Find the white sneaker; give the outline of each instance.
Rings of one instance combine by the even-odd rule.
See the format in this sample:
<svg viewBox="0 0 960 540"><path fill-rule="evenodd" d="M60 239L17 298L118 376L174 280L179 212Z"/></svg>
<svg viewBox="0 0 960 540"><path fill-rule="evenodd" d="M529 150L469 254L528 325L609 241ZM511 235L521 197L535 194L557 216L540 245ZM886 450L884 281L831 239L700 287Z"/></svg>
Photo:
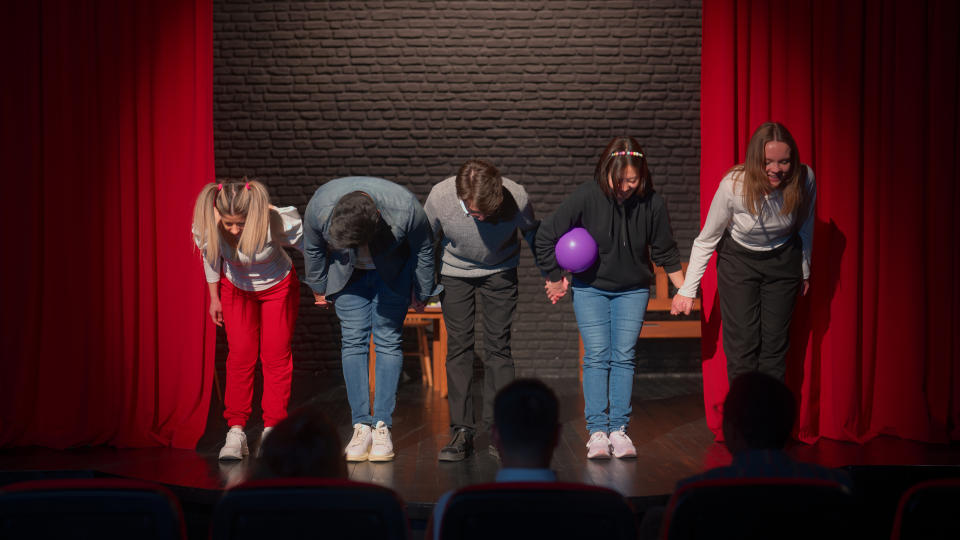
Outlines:
<svg viewBox="0 0 960 540"><path fill-rule="evenodd" d="M346 460L352 462L359 462L366 461L370 452L372 441L371 427L365 424L358 423L354 425L354 432L352 437L345 450Z"/></svg>
<svg viewBox="0 0 960 540"><path fill-rule="evenodd" d="M262 456L262 452L263 444L269 434L273 430L273 426L268 427L264 427L261 436L256 453L256 457L259 458Z"/></svg>
<svg viewBox="0 0 960 540"><path fill-rule="evenodd" d="M610 459L610 441L608 438L606 433L597 431L591 434L591 436L586 445L588 449L587 458L590 459Z"/></svg>
<svg viewBox="0 0 960 540"><path fill-rule="evenodd" d="M369 461L378 462L392 461L395 455L391 438L390 430L383 421L378 421L373 432L373 438L372 447L369 453Z"/></svg>
<svg viewBox="0 0 960 540"><path fill-rule="evenodd" d="M237 426L233 426L228 432L226 436L226 441L219 454L219 460L240 460L249 454L246 435L241 427Z"/></svg>
<svg viewBox="0 0 960 540"><path fill-rule="evenodd" d="M609 438L613 451L613 455L618 458L635 458L637 455L636 449L631 440L626 434L626 426L620 426L622 427L618 430L611 432Z"/></svg>

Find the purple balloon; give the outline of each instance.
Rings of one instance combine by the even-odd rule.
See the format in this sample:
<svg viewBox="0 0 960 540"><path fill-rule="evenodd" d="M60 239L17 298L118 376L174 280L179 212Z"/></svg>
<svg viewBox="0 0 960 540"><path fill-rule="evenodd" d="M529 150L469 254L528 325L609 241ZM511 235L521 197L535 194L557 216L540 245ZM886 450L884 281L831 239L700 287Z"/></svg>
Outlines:
<svg viewBox="0 0 960 540"><path fill-rule="evenodd" d="M555 247L555 253L558 264L571 272L576 273L586 270L596 261L598 254L597 244L586 229L577 226L564 234L558 241Z"/></svg>

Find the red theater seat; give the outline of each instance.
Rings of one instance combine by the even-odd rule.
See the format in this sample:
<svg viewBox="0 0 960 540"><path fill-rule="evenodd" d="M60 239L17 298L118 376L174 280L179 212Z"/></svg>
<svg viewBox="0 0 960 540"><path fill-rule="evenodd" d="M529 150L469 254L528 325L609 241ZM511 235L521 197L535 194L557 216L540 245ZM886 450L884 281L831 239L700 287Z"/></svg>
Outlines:
<svg viewBox="0 0 960 540"><path fill-rule="evenodd" d="M848 488L836 482L813 479L738 479L705 480L686 485L673 494L667 507L661 531L661 538L673 540L716 539L785 539L822 540L826 538L856 538L857 512Z"/></svg>
<svg viewBox="0 0 960 540"><path fill-rule="evenodd" d="M637 536L637 527L633 509L624 497L610 489L580 484L559 482L555 483L490 483L471 486L460 489L450 498L442 518L440 538L469 540L476 539L510 540L515 539L528 540L538 538L569 538L615 540L634 540ZM431 523L427 529L429 534L437 524Z"/></svg>
<svg viewBox="0 0 960 540"><path fill-rule="evenodd" d="M925 481L912 487L900 499L891 536L892 540L909 540L916 539L931 540L960 538L960 478Z"/></svg>
<svg viewBox="0 0 960 540"><path fill-rule="evenodd" d="M186 538L182 510L176 498L166 489L158 485L140 481L120 479L59 479L30 481L5 486L0 493L0 535L6 540L48 538L143 539L170 540Z"/></svg>
<svg viewBox="0 0 960 540"><path fill-rule="evenodd" d="M215 508L212 525L212 539L217 540L276 540L288 538L349 538L353 540L406 540L409 536L409 527L403 503L393 490L375 485L338 479L291 478L254 481L242 484L226 492Z"/></svg>

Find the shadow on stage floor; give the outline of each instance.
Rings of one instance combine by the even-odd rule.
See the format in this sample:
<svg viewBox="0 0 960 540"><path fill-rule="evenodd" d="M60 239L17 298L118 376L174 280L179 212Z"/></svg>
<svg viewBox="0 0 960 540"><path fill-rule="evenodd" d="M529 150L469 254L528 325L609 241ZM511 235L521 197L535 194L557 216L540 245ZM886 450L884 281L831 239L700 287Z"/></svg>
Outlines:
<svg viewBox="0 0 960 540"><path fill-rule="evenodd" d="M638 376L633 390L632 419L628 432L638 449L637 459L596 462L585 460L586 441L581 390L577 379L551 379L546 381L558 395L561 405L562 436L552 464L561 480L610 487L633 499L638 506L664 502L679 479L730 461L724 445L716 444L705 423L700 376L684 375ZM190 515L190 505L209 509L223 489L244 480L253 460L220 464L216 458L226 430L222 404L214 394L207 429L195 451L157 448L150 449L80 448L60 451L40 448L20 448L0 450L0 485L32 478L74 476L118 476L154 481L172 487ZM420 384L420 378L404 378L399 388L392 435L398 457L392 462L351 464L348 469L351 479L392 487L407 503L411 520L424 520L436 499L448 489L493 480L499 464L487 451L489 438L485 433L478 436L476 453L461 463L437 463L437 453L449 438L447 401L436 392ZM933 445L882 437L861 445L824 440L812 446L797 444L788 449L795 457L832 467L888 465L950 465L960 463L960 445ZM337 425L344 444L352 434L344 384L340 376L295 375L290 407L308 404L321 407ZM262 425L258 411L247 426L248 436L255 450Z"/></svg>

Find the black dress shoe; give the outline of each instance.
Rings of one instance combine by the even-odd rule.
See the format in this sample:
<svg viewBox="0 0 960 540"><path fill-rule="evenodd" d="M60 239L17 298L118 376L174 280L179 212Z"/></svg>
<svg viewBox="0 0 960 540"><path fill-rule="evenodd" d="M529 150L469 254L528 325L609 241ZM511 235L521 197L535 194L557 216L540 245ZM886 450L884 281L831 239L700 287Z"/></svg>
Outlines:
<svg viewBox="0 0 960 540"><path fill-rule="evenodd" d="M462 461L472 452L473 446L473 432L466 428L458 427L454 429L452 438L448 444L439 451L438 461Z"/></svg>

